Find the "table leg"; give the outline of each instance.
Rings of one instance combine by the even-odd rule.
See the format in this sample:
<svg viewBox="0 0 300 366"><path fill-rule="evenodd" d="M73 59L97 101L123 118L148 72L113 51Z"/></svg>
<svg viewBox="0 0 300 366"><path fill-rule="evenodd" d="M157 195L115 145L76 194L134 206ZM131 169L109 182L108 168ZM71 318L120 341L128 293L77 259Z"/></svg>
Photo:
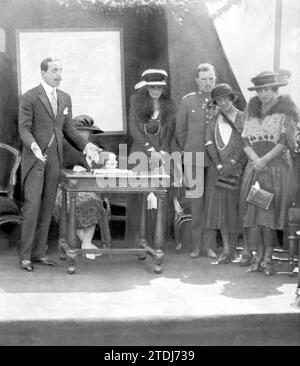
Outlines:
<svg viewBox="0 0 300 366"><path fill-rule="evenodd" d="M111 248L111 234L109 224L110 209L109 208L109 202L105 197L103 200L101 199L102 208L101 215L101 219L99 225L100 226L101 238L103 245L104 248ZM104 202L106 202L106 206L104 208Z"/></svg>
<svg viewBox="0 0 300 366"><path fill-rule="evenodd" d="M144 193L142 196L141 210L140 229L140 236L138 244L139 246L143 246L145 243L147 246L146 231L146 196Z"/></svg>
<svg viewBox="0 0 300 366"><path fill-rule="evenodd" d="M138 245L138 247L144 248L148 247L148 245L146 237L147 224L146 223L146 198L147 198L146 194L143 194L142 197L141 210L140 229ZM140 260L144 260L145 258L144 254L137 257Z"/></svg>
<svg viewBox="0 0 300 366"><path fill-rule="evenodd" d="M161 194L157 194L158 201L155 230L154 237L154 253L153 257L155 265L154 269L154 273L158 274L162 273L162 264L163 260L162 259L164 254L162 249L164 242L164 235L166 219L166 214L165 210L166 206L166 196Z"/></svg>
<svg viewBox="0 0 300 366"><path fill-rule="evenodd" d="M69 262L68 273L71 274L75 273L76 269L75 265L76 261L77 252L76 247L76 229L75 224L76 202L76 193L71 192L69 193L70 199L70 210L69 215L68 236L68 243L70 248L71 249L67 251L67 254Z"/></svg>
<svg viewBox="0 0 300 366"><path fill-rule="evenodd" d="M59 237L59 241L58 243L60 251L60 257L58 257L62 260L66 260L66 252L69 248L67 243L66 240L66 224L67 204L67 195L66 191L63 187L62 190L62 203L60 220Z"/></svg>

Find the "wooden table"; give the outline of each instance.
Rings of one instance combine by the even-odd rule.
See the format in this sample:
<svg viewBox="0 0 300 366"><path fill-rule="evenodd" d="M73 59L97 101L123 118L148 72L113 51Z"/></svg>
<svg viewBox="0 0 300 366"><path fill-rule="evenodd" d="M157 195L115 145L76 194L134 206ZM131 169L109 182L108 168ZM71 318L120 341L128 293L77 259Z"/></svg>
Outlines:
<svg viewBox="0 0 300 366"><path fill-rule="evenodd" d="M67 273L74 274L76 270L76 258L78 254L126 254L137 255L140 259L145 258L145 254L149 254L152 257L154 265L153 270L156 274L162 273L162 265L164 237L166 214L166 197L170 179L169 175L163 174L155 174L142 173L137 176L112 174L102 175L96 175L91 172L86 172L76 173L70 170L62 170L62 211L60 223L59 244L61 252L61 259L68 259L68 264ZM104 248L94 249L82 249L76 248L76 229L75 225L76 197L79 192L118 193L130 194L139 193L143 195L143 200L142 212L140 220L140 226L139 241L135 247L125 248L111 248L109 243ZM146 239L146 198L149 192L154 192L158 199L157 211L153 244L153 248L150 247ZM69 195L70 203L68 221L67 218L67 194Z"/></svg>

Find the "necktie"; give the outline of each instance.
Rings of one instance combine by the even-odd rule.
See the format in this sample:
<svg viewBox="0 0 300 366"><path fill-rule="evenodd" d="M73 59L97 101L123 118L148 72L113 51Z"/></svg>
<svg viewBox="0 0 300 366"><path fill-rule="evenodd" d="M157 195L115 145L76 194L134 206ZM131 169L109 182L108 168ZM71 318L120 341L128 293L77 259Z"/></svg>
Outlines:
<svg viewBox="0 0 300 366"><path fill-rule="evenodd" d="M56 118L57 112L57 101L55 95L55 89L52 89L50 102L53 112L53 113Z"/></svg>

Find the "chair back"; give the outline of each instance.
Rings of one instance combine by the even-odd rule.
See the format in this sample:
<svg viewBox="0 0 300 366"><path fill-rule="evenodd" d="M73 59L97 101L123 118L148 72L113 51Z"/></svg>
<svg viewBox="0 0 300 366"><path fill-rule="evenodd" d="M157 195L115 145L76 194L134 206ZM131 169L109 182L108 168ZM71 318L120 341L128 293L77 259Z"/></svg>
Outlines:
<svg viewBox="0 0 300 366"><path fill-rule="evenodd" d="M21 161L21 156L18 150L4 143L0 143L0 194L4 194L12 198L15 184L16 184L16 173Z"/></svg>

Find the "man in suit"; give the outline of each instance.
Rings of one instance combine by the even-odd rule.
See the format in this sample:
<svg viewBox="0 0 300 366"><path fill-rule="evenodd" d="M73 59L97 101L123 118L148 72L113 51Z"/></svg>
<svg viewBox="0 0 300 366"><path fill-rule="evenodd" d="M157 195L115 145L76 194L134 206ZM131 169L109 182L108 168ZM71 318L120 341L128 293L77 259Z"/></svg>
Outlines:
<svg viewBox="0 0 300 366"><path fill-rule="evenodd" d="M189 190L186 192L186 196L191 199L192 231L192 251L190 255L194 259L205 252L209 257L216 258L216 254L209 248L204 248L204 196L203 187L205 187L205 178L209 164L209 159L206 153L205 148L206 127L212 117L212 111L208 109L207 104L211 99L211 91L215 84L216 80L215 67L207 63L199 65L197 69L197 76L195 80L199 88L199 91L190 93L184 96L181 103L177 117L175 135L178 145L184 153L185 184ZM199 189L192 180L196 178L197 180L202 179L203 184ZM196 159L196 153L201 153L204 155L204 159ZM198 157L202 156L198 154Z"/></svg>
<svg viewBox="0 0 300 366"><path fill-rule="evenodd" d="M29 272L33 271L32 261L45 265L53 266L57 264L47 258L46 253L48 232L54 207L59 178L63 160L63 136L76 148L82 152L92 161L98 160L101 149L89 142L78 133L72 121L72 106L70 96L57 88L62 80L62 64L58 59L47 58L40 64L42 80L40 85L28 91L21 97L19 107L19 134L23 144L23 148L21 168L21 177L24 195L23 219L20 248L20 264L22 269Z"/></svg>

